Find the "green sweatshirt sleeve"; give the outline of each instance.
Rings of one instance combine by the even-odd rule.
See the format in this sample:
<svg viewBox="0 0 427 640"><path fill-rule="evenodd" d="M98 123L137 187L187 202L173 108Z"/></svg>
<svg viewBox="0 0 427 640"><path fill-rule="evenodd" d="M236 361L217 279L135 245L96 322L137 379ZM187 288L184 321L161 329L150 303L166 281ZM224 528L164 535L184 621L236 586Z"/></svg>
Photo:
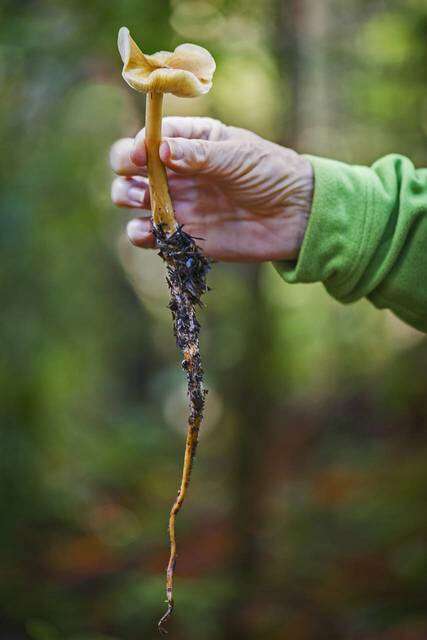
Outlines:
<svg viewBox="0 0 427 640"><path fill-rule="evenodd" d="M288 283L307 283L321 281L332 296L341 302L349 303L366 296L377 308L388 308L405 321L420 330L427 333L427 169L415 169L409 159L398 155L389 155L376 162L372 167L352 166L339 162L307 155L314 168L314 194L311 215L297 262L278 262L275 266Z"/></svg>

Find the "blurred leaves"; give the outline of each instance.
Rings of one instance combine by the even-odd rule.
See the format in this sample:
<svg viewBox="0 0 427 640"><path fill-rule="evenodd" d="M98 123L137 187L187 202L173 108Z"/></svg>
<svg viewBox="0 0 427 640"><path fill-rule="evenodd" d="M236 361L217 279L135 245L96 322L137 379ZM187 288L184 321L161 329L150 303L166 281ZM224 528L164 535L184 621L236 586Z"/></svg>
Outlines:
<svg viewBox="0 0 427 640"><path fill-rule="evenodd" d="M1 389L0 528L0 639L11 640L111 640L155 637L155 621L162 609L167 514L178 483L183 445L183 383L171 329L161 265L156 256L133 249L121 234L128 214L114 211L109 202L108 148L117 137L134 135L142 123L143 104L121 81L115 34L124 23L139 35L146 50L171 49L184 40L196 41L212 50L219 64L214 89L202 100L168 100L168 113L210 115L280 141L294 141L301 149L363 164L393 150L425 163L427 104L425 97L427 10L423 0L394 0L386 5L365 0L306 2L222 0L152 2L148 0L2 2L0 33L1 228L0 233L2 304L0 370ZM271 266L214 265L206 310L201 311L204 362L211 394L189 502L179 521L178 607L173 632L175 638L306 640L421 640L427 636L426 596L427 350L425 338L365 301L345 308L328 298L321 286L287 287Z"/></svg>

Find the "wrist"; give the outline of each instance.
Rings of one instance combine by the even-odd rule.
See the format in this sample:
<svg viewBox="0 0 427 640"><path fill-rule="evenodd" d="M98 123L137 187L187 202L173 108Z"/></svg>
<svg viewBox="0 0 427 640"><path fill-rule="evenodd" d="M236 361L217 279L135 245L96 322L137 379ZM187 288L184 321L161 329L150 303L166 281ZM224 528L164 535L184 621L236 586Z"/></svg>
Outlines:
<svg viewBox="0 0 427 640"><path fill-rule="evenodd" d="M289 196L287 206L288 214L293 220L292 248L287 259L293 260L297 259L304 239L310 216L313 202L314 184L314 172L313 167L309 159L299 154L296 162L294 182L292 192Z"/></svg>

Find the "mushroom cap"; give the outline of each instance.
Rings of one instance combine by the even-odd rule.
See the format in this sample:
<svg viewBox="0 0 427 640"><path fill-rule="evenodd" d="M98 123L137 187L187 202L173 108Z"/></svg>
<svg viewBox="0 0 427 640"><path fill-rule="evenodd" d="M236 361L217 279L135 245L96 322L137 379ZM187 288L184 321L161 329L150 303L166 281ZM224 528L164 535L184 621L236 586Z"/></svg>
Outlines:
<svg viewBox="0 0 427 640"><path fill-rule="evenodd" d="M122 27L119 31L118 38L118 47L123 63L122 75L126 82L134 89L141 92L171 93L179 97L195 97L207 93L212 85L212 79L216 66L214 59L208 51L202 47L192 44L181 44L173 52L161 51L151 55L144 54L135 43L126 27Z"/></svg>

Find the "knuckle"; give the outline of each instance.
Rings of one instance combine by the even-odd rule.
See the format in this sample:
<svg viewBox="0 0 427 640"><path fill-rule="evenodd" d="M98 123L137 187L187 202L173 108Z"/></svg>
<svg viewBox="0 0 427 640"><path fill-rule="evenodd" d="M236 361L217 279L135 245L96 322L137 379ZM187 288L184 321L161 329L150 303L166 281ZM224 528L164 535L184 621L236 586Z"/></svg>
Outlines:
<svg viewBox="0 0 427 640"><path fill-rule="evenodd" d="M126 163L126 158L130 158L129 157L130 150L134 141L130 138L123 138L116 141L112 146L110 150L110 163L112 170L118 173L122 170Z"/></svg>
<svg viewBox="0 0 427 640"><path fill-rule="evenodd" d="M116 140L118 141L114 142L110 149L109 157L110 163L111 168L115 171L117 167L117 160L119 151L121 144L122 140Z"/></svg>
<svg viewBox="0 0 427 640"><path fill-rule="evenodd" d="M235 159L239 158L245 162L247 166L251 166L255 163L257 164L263 159L264 155L263 150L258 147L253 141L249 140L242 140L237 143L234 148L234 155Z"/></svg>
<svg viewBox="0 0 427 640"><path fill-rule="evenodd" d="M117 178L113 180L111 187L111 199L113 203L117 205L122 204L126 200L125 193L126 189L126 185L121 178Z"/></svg>
<svg viewBox="0 0 427 640"><path fill-rule="evenodd" d="M210 140L217 141L224 140L228 138L228 128L223 122L218 119L209 118L210 123L211 131L209 138Z"/></svg>
<svg viewBox="0 0 427 640"><path fill-rule="evenodd" d="M233 145L233 149L234 148L236 152L238 152L242 154L246 157L248 157L252 155L254 151L254 146L253 142L245 139L244 140L240 140Z"/></svg>
<svg viewBox="0 0 427 640"><path fill-rule="evenodd" d="M178 137L179 133L183 126L184 122L186 118L179 116L167 116L162 119L162 135L165 137ZM145 139L145 132L144 137Z"/></svg>
<svg viewBox="0 0 427 640"><path fill-rule="evenodd" d="M129 139L132 143L130 149L131 153L139 149L145 145L145 127L139 131L138 132L133 140L130 137Z"/></svg>
<svg viewBox="0 0 427 640"><path fill-rule="evenodd" d="M209 143L203 140L195 140L192 146L193 163L197 169L203 169L207 167L209 157L208 148Z"/></svg>
<svg viewBox="0 0 427 640"><path fill-rule="evenodd" d="M145 127L144 127L137 133L134 139L135 140L129 139L136 145L140 145L144 143L145 139Z"/></svg>
<svg viewBox="0 0 427 640"><path fill-rule="evenodd" d="M213 141L217 141L225 139L228 137L227 131L227 127L218 119L213 118L209 117L197 117L193 119L195 120L197 130L201 132L201 137L206 140Z"/></svg>

